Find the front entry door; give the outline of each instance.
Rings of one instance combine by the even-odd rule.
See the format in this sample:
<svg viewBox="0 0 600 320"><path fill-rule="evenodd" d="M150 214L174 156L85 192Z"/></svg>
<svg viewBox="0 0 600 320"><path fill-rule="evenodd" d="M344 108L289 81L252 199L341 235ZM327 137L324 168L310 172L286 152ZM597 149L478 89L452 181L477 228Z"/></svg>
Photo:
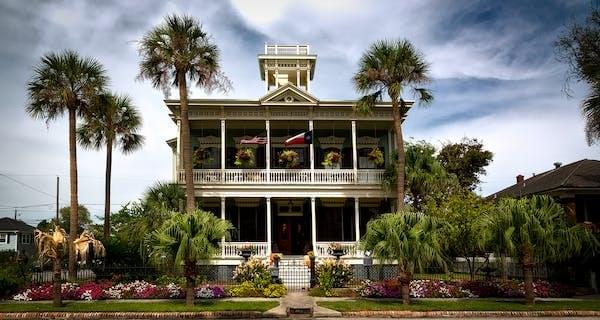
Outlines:
<svg viewBox="0 0 600 320"><path fill-rule="evenodd" d="M304 255L307 248L307 238L306 227L303 221L302 217L279 217L277 229L277 244L279 251L285 255Z"/></svg>

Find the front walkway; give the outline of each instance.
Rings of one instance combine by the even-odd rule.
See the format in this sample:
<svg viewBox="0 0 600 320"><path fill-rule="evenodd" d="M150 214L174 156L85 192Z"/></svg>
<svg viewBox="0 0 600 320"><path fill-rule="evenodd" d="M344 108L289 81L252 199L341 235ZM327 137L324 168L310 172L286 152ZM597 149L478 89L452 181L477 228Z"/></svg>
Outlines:
<svg viewBox="0 0 600 320"><path fill-rule="evenodd" d="M300 291L298 292L291 292L282 298L279 306L265 312L264 315L268 317L287 317L291 315L303 315L315 317L341 317L341 312L318 306L314 298L308 295L307 291Z"/></svg>

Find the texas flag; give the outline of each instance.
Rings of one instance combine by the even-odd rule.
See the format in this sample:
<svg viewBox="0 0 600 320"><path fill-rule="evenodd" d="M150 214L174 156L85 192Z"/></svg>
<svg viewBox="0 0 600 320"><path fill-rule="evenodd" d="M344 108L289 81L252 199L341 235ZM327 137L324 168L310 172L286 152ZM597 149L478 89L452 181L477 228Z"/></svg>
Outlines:
<svg viewBox="0 0 600 320"><path fill-rule="evenodd" d="M286 146L290 145L305 144L312 144L313 138L313 136L312 131L307 131L294 136L286 140L285 143Z"/></svg>

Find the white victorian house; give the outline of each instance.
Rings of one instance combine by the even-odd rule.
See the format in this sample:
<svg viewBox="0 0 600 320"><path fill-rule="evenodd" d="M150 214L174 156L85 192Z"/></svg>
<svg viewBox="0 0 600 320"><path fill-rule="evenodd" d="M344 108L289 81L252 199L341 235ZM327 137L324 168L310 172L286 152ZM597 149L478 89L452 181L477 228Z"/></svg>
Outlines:
<svg viewBox="0 0 600 320"><path fill-rule="evenodd" d="M256 255L265 257L274 252L290 255L302 255L311 250L318 256L326 256L330 243L335 242L346 248L350 262L358 263L362 253L357 250L358 241L365 230L367 222L375 215L390 211L393 200L382 188L380 182L394 146L392 126L391 103L378 104L371 116L358 115L353 109L355 101L341 100L320 100L311 93L311 82L314 78L317 56L311 53L308 45L265 45L264 54L258 54L259 75L264 84L265 94L255 100L221 99L189 99L189 114L192 146L194 151L194 173L195 196L201 207L232 223L235 228L231 242L222 244L222 264L239 263L238 251L241 246L252 245ZM173 179L184 186L180 139L175 138L168 141L173 151ZM288 138L307 132L312 134L312 143L284 145ZM179 100L167 100L166 105L172 112L172 120L179 126L179 120L176 116ZM376 161L373 150L380 151L383 157Z"/></svg>

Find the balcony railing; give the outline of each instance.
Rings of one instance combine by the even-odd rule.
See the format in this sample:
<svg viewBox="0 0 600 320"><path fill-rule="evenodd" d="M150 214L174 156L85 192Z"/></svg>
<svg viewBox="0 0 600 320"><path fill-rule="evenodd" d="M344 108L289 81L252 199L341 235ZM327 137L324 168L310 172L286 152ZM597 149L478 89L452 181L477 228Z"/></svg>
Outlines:
<svg viewBox="0 0 600 320"><path fill-rule="evenodd" d="M358 169L355 175L354 169L316 169L314 170L306 169L227 169L223 170L219 169L194 169L193 174L194 184L349 184L376 185L380 184L383 178L384 170L372 169ZM185 183L185 177L182 169L178 176L178 183Z"/></svg>
<svg viewBox="0 0 600 320"><path fill-rule="evenodd" d="M305 55L309 54L309 45L265 45L265 54L274 55Z"/></svg>
<svg viewBox="0 0 600 320"><path fill-rule="evenodd" d="M346 252L346 256L345 254L344 257L362 257L362 252L359 250L356 242L334 242L341 246ZM327 252L332 242L317 242L315 248L314 252L316 256L321 257L333 257Z"/></svg>
<svg viewBox="0 0 600 320"><path fill-rule="evenodd" d="M240 250L243 248L248 247L252 248L253 256L264 257L268 257L268 246L267 242L225 242L222 246L222 257L229 258L235 257L239 257Z"/></svg>

